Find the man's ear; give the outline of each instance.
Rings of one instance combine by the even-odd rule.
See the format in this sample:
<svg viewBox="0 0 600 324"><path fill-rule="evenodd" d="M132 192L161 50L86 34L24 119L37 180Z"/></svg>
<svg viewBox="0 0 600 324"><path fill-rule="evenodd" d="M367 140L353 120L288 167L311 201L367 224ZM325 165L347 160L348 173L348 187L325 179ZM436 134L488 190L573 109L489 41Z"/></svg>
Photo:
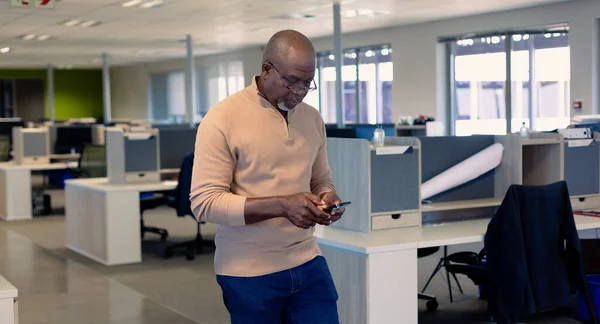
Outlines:
<svg viewBox="0 0 600 324"><path fill-rule="evenodd" d="M270 74L272 67L271 65L265 62L262 65L262 71L261 73L263 77L263 78L267 79Z"/></svg>

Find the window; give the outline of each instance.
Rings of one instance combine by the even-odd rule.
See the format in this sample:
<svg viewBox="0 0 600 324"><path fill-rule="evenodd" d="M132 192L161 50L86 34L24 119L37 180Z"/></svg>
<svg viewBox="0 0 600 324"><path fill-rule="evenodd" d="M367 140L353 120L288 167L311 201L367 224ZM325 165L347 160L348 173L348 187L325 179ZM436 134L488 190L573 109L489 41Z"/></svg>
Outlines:
<svg viewBox="0 0 600 324"><path fill-rule="evenodd" d="M194 117L194 121L199 121L206 113L209 109L227 97L243 89L245 86L244 74L242 61L233 61L204 68L198 68L196 72L197 100L196 113ZM171 72L154 73L150 75L150 88L149 99L150 119L157 121L167 121L175 123L184 123L186 112L185 75L184 71L169 71Z"/></svg>
<svg viewBox="0 0 600 324"><path fill-rule="evenodd" d="M505 32L504 34L447 40L450 44L450 52L453 75L449 77L453 95L453 102L450 108L455 135L489 134L507 134L507 110L510 109L511 120L509 132L518 132L523 122L534 131L541 131L567 127L569 120L569 106L570 62L567 29L560 32L531 31L525 32ZM511 86L509 106L507 105L506 86ZM510 61L510 84L507 84L507 65ZM507 53L511 59L507 61Z"/></svg>
<svg viewBox="0 0 600 324"><path fill-rule="evenodd" d="M208 67L203 69L199 69L197 76L198 80L197 84L199 89L198 92L200 99L204 98L204 100L198 100L198 118L203 117L206 113L211 108L227 97L245 88L243 65L243 61L233 61Z"/></svg>
<svg viewBox="0 0 600 324"><path fill-rule="evenodd" d="M344 123L392 123L391 99L393 75L393 64L391 60L392 49L386 46L360 48L345 50L342 69L344 114ZM319 88L318 94L311 94L306 98L314 107L319 109L326 123L336 123L336 114L335 83L336 79L335 56L329 52L317 53L318 61L318 67L315 79Z"/></svg>
<svg viewBox="0 0 600 324"><path fill-rule="evenodd" d="M185 75L183 71L175 71L171 72L150 74L150 119L156 121L170 121L176 123L183 123L185 119Z"/></svg>

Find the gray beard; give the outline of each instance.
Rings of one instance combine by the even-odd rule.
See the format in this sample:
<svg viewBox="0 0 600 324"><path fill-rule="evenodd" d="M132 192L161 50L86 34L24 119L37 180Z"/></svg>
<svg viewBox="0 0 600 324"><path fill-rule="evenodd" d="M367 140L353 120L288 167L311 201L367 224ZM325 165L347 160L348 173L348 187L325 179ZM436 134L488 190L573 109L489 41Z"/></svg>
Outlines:
<svg viewBox="0 0 600 324"><path fill-rule="evenodd" d="M289 112L291 109L285 106L285 102L283 101L279 101L277 107L278 105L278 109L283 110L281 111Z"/></svg>

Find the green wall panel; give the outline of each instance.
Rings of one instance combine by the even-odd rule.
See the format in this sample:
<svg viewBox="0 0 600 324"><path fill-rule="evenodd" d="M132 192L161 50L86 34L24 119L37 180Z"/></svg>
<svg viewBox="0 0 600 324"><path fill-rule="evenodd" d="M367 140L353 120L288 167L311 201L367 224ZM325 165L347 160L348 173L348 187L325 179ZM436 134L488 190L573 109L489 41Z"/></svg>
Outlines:
<svg viewBox="0 0 600 324"><path fill-rule="evenodd" d="M72 118L92 117L102 120L103 112L102 75L101 70L59 70L55 69L54 73L55 103L55 118L58 120ZM0 69L0 79L47 79L47 70L4 70ZM48 95L46 92L46 117L49 116L47 99Z"/></svg>

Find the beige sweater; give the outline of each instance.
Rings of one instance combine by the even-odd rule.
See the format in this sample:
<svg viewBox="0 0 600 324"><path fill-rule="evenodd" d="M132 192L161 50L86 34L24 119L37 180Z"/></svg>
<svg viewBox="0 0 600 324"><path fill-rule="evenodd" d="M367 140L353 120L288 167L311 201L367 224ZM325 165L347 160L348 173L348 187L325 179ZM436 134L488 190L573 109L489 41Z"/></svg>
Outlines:
<svg viewBox="0 0 600 324"><path fill-rule="evenodd" d="M251 86L229 97L211 109L200 124L197 134L190 200L195 218L218 224L216 238L215 270L217 274L244 277L258 276L289 269L309 261L320 253L312 228L307 230L296 227L287 218L276 218L250 225L245 225L244 208L246 197L254 198L289 195L304 192L311 192L318 195L328 191L335 191L327 159L324 123L318 111L307 104L302 103L288 113L289 126L278 111L260 95L255 80Z"/></svg>

